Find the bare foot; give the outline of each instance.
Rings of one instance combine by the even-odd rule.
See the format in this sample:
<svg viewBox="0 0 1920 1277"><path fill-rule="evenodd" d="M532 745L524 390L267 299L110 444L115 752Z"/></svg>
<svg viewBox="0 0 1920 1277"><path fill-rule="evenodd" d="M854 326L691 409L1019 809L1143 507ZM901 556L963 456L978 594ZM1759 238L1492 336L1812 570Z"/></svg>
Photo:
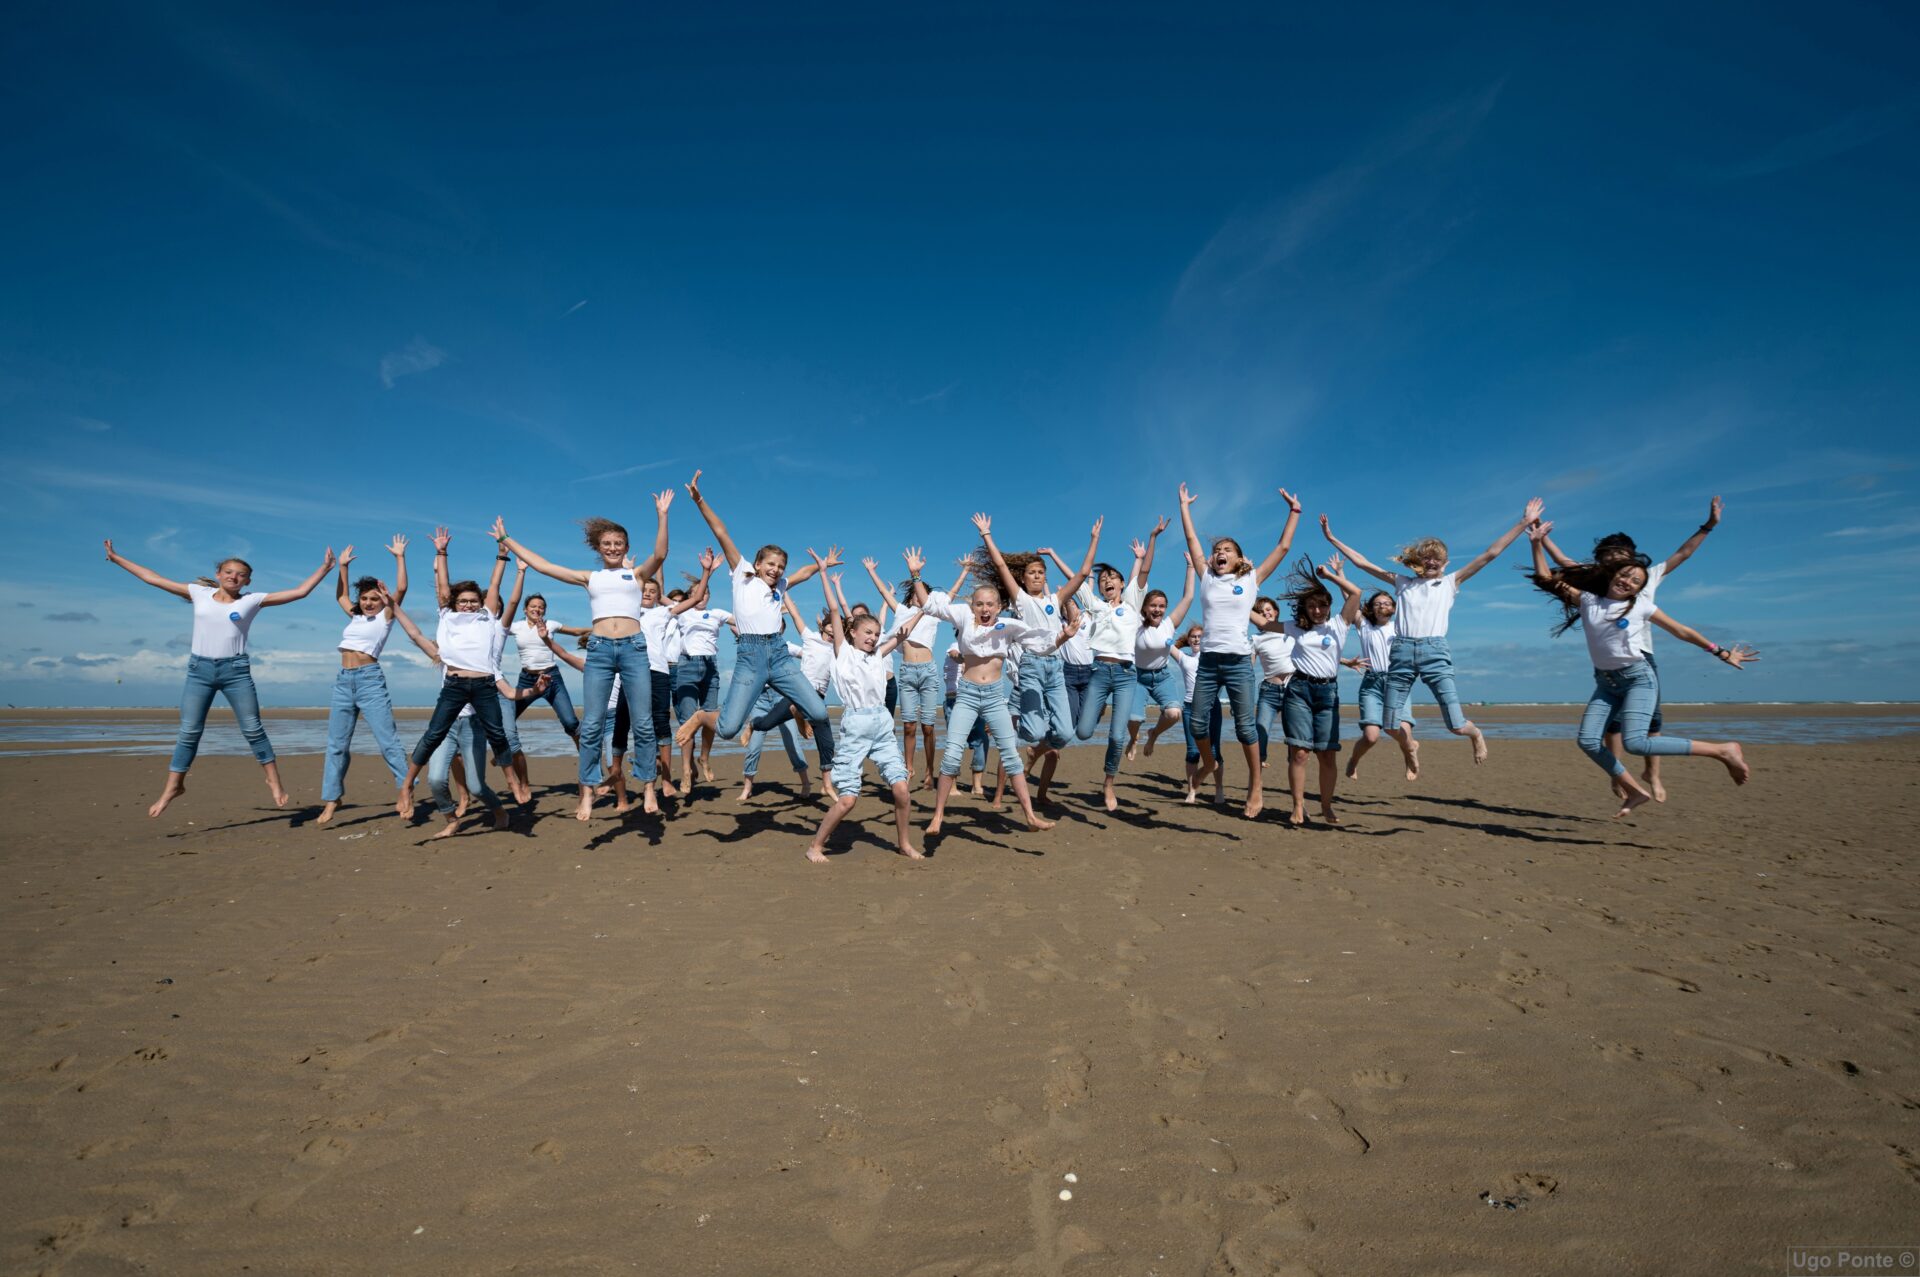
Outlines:
<svg viewBox="0 0 1920 1277"><path fill-rule="evenodd" d="M270 787L270 792L273 798L275 806L279 808L283 808L287 805L290 795L283 789Z"/></svg>
<svg viewBox="0 0 1920 1277"><path fill-rule="evenodd" d="M1750 777L1751 769L1745 761L1741 747L1738 743L1728 742L1726 755L1722 756L1721 760L1728 770L1731 777L1736 785L1744 785Z"/></svg>
<svg viewBox="0 0 1920 1277"><path fill-rule="evenodd" d="M1264 805L1263 795L1250 795L1243 809L1244 818L1251 819L1257 818L1262 812Z"/></svg>
<svg viewBox="0 0 1920 1277"><path fill-rule="evenodd" d="M660 808L654 788L650 786L643 791L642 805L645 815L656 815L660 814Z"/></svg>
<svg viewBox="0 0 1920 1277"><path fill-rule="evenodd" d="M186 792L184 773L171 773L160 797L150 806L148 814L150 818L157 818L176 799Z"/></svg>
<svg viewBox="0 0 1920 1277"><path fill-rule="evenodd" d="M699 760L699 769L702 781L709 784L714 783L715 777L708 759L704 757Z"/></svg>
<svg viewBox="0 0 1920 1277"><path fill-rule="evenodd" d="M1472 753L1473 761L1476 766L1485 762L1488 756L1488 749L1484 734L1476 730L1472 735Z"/></svg>
<svg viewBox="0 0 1920 1277"><path fill-rule="evenodd" d="M494 810L493 817L493 826L496 831L504 831L509 829L511 817L509 810L503 805Z"/></svg>
<svg viewBox="0 0 1920 1277"><path fill-rule="evenodd" d="M813 783L809 774L803 773L801 777L800 795L804 800L811 801L815 795Z"/></svg>
<svg viewBox="0 0 1920 1277"><path fill-rule="evenodd" d="M1105 810L1111 813L1117 812L1118 806L1117 798L1109 784L1103 795Z"/></svg>
<svg viewBox="0 0 1920 1277"><path fill-rule="evenodd" d="M1296 808L1289 814L1288 824L1296 828L1305 826L1308 821L1304 809Z"/></svg>
<svg viewBox="0 0 1920 1277"><path fill-rule="evenodd" d="M926 833L929 837L938 835L940 833L942 824L944 819L943 814L934 816L927 828Z"/></svg>
<svg viewBox="0 0 1920 1277"><path fill-rule="evenodd" d="M661 779L659 792L662 798L674 799L680 797L680 792L671 780Z"/></svg>
<svg viewBox="0 0 1920 1277"><path fill-rule="evenodd" d="M742 788L736 796L736 802L743 802L747 800L751 797L753 790L753 781L749 778L743 782Z"/></svg>
<svg viewBox="0 0 1920 1277"><path fill-rule="evenodd" d="M1157 740L1157 734L1150 734L1147 739L1142 750L1143 757L1151 757L1156 746Z"/></svg>
<svg viewBox="0 0 1920 1277"><path fill-rule="evenodd" d="M313 822L315 826L325 826L331 823L338 808L338 802L326 802L323 807L322 811Z"/></svg>
<svg viewBox="0 0 1920 1277"><path fill-rule="evenodd" d="M702 725L694 719L689 719L676 730L673 736L674 745L676 749L682 748L692 741Z"/></svg>
<svg viewBox="0 0 1920 1277"><path fill-rule="evenodd" d="M829 863L828 858L822 848L817 844L810 844L806 850L806 858L811 862L821 864Z"/></svg>
<svg viewBox="0 0 1920 1277"><path fill-rule="evenodd" d="M396 813L403 818L411 818L414 811L414 800L411 790L401 790L397 796L395 807Z"/></svg>
<svg viewBox="0 0 1920 1277"><path fill-rule="evenodd" d="M1029 829L1036 831L1043 831L1053 828L1057 822L1040 817L1036 813L1028 817L1027 822Z"/></svg>
<svg viewBox="0 0 1920 1277"><path fill-rule="evenodd" d="M1216 784L1211 802L1216 805L1225 803L1224 783L1216 783Z"/></svg>
<svg viewBox="0 0 1920 1277"><path fill-rule="evenodd" d="M811 741L813 738L813 728L811 722L803 718L795 720L800 734L803 739Z"/></svg>
<svg viewBox="0 0 1920 1277"><path fill-rule="evenodd" d="M1345 778L1351 781L1357 778L1357 759L1350 757L1344 770Z"/></svg>
<svg viewBox="0 0 1920 1277"><path fill-rule="evenodd" d="M593 795L596 799L607 797L612 791L612 786L608 783L602 783L594 787L593 791Z"/></svg>
<svg viewBox="0 0 1920 1277"><path fill-rule="evenodd" d="M584 822L590 821L592 817L593 796L590 792L581 797L575 816L576 820Z"/></svg>
<svg viewBox="0 0 1920 1277"><path fill-rule="evenodd" d="M1048 787L1045 783L1037 783L1032 796L1033 802L1037 805L1050 802Z"/></svg>
<svg viewBox="0 0 1920 1277"><path fill-rule="evenodd" d="M903 843L896 849L898 854L917 860L925 860L924 854L909 843Z"/></svg>
<svg viewBox="0 0 1920 1277"><path fill-rule="evenodd" d="M1197 791L1189 788L1183 801L1183 805L1197 805L1198 799Z"/></svg>
<svg viewBox="0 0 1920 1277"><path fill-rule="evenodd" d="M1416 742L1405 751L1406 772L1405 776L1408 781L1419 779L1419 746Z"/></svg>
<svg viewBox="0 0 1920 1277"><path fill-rule="evenodd" d="M616 804L614 811L617 816L623 817L638 807L638 803L631 800L622 800Z"/></svg>
<svg viewBox="0 0 1920 1277"><path fill-rule="evenodd" d="M1331 808L1323 807L1320 814L1320 819L1322 823L1332 826L1338 826L1344 823L1341 819Z"/></svg>
<svg viewBox="0 0 1920 1277"><path fill-rule="evenodd" d="M458 817L448 816L446 825L439 831L430 836L429 840L437 840L449 837L456 831L459 822Z"/></svg>
<svg viewBox="0 0 1920 1277"><path fill-rule="evenodd" d="M1135 761L1137 750L1135 743L1130 742L1125 751L1124 758L1127 761ZM1152 749L1149 745L1149 753Z"/></svg>
<svg viewBox="0 0 1920 1277"><path fill-rule="evenodd" d="M457 799L454 815L455 820L463 818L467 811L471 800L469 794L463 794Z"/></svg>
<svg viewBox="0 0 1920 1277"><path fill-rule="evenodd" d="M1652 800L1652 794L1636 789L1627 794L1615 816L1616 820L1626 817L1637 808L1644 805Z"/></svg>
<svg viewBox="0 0 1920 1277"><path fill-rule="evenodd" d="M1663 803L1667 800L1667 794L1662 781L1658 774L1650 771L1642 774L1646 786L1651 792L1656 802Z"/></svg>
<svg viewBox="0 0 1920 1277"><path fill-rule="evenodd" d="M516 772L508 768L507 773L509 789L516 803L523 804L527 803L531 797L531 788L526 782L520 780Z"/></svg>

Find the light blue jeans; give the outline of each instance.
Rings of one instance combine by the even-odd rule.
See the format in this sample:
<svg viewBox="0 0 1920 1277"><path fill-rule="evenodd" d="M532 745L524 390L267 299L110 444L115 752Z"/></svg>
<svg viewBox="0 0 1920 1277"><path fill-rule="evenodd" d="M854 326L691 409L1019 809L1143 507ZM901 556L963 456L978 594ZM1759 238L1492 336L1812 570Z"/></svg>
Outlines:
<svg viewBox="0 0 1920 1277"><path fill-rule="evenodd" d="M578 741L578 779L582 785L598 785L604 777L601 746L608 715L607 705L616 673L620 676L622 696L629 711L633 745L632 772L642 783L656 780L656 751L651 701L652 679L644 634L638 633L619 639L595 635L589 638L585 663L583 694L584 706Z"/></svg>
<svg viewBox="0 0 1920 1277"><path fill-rule="evenodd" d="M1258 703L1256 723L1260 761L1267 762L1269 744L1274 732L1274 724L1280 718L1289 680L1272 681L1263 679L1258 686Z"/></svg>
<svg viewBox="0 0 1920 1277"><path fill-rule="evenodd" d="M1191 764L1199 763L1200 756L1198 741L1193 732L1194 704L1190 702L1186 705L1182 720L1186 751L1186 763ZM1209 717L1208 736L1214 757L1219 758L1224 716L1217 711Z"/></svg>
<svg viewBox="0 0 1920 1277"><path fill-rule="evenodd" d="M1155 670L1136 669L1138 687L1130 716L1130 722L1144 723L1148 701L1164 710L1179 709L1184 713L1184 679L1176 663L1170 660L1166 664Z"/></svg>
<svg viewBox="0 0 1920 1277"><path fill-rule="evenodd" d="M717 734L722 740L737 737L746 726L761 693L771 687L794 704L817 730L827 717L827 705L808 681L799 662L791 656L782 634L741 635L736 638L736 664L717 724Z"/></svg>
<svg viewBox="0 0 1920 1277"><path fill-rule="evenodd" d="M180 730L168 770L177 773L188 772L196 756L215 692L224 695L256 760L263 765L276 761L260 716L257 693L250 671L250 658L244 653L235 657L217 658L190 655L182 697Z"/></svg>
<svg viewBox="0 0 1920 1277"><path fill-rule="evenodd" d="M790 702L769 687L761 693L754 706L754 729L750 735L743 764L743 777L750 779L756 776L765 739L770 731L778 731L790 763L798 775L805 776L808 771L807 762L799 749L796 729L790 715Z"/></svg>
<svg viewBox="0 0 1920 1277"><path fill-rule="evenodd" d="M1111 704L1109 720L1109 737L1104 760L1105 775L1118 775L1127 742L1127 725L1136 690L1137 676L1132 662L1096 660L1076 727L1076 732L1081 740L1090 739L1097 730L1102 709Z"/></svg>
<svg viewBox="0 0 1920 1277"><path fill-rule="evenodd" d="M1023 743L1061 750L1071 743L1075 733L1076 721L1067 690L1063 659L1056 654L1028 654L1023 656L1019 692L1019 734Z"/></svg>
<svg viewBox="0 0 1920 1277"><path fill-rule="evenodd" d="M986 723L984 718L976 718L966 737L966 746L971 756L971 771L976 774L986 771L986 748L987 744ZM944 714L947 730L951 733L951 722L957 697L947 697L944 701Z"/></svg>
<svg viewBox="0 0 1920 1277"><path fill-rule="evenodd" d="M679 721L684 722L701 710L717 711L719 707L717 670L714 658L703 656L683 656L672 670L672 692Z"/></svg>
<svg viewBox="0 0 1920 1277"><path fill-rule="evenodd" d="M437 811L450 816L456 809L450 783L451 764L457 751L461 760L465 782L471 794L490 809L501 807L501 800L485 779L485 757L473 728L473 716L458 718L428 759L427 770L429 789Z"/></svg>
<svg viewBox="0 0 1920 1277"><path fill-rule="evenodd" d="M1688 755L1692 750L1692 740L1666 735L1649 735L1649 725L1660 700L1657 674L1648 662L1642 659L1618 670L1595 670L1595 688L1582 717L1578 738L1579 747L1610 776L1625 775L1626 768L1605 745L1605 730L1611 718L1618 718L1626 751L1637 756Z"/></svg>
<svg viewBox="0 0 1920 1277"><path fill-rule="evenodd" d="M373 734L376 745L394 777L396 787L404 783L408 760L398 741L391 700L382 669L377 663L355 668L342 668L337 674L331 698L322 792L322 802L338 802L344 794L344 780L350 765L352 740L359 717L364 714Z"/></svg>
<svg viewBox="0 0 1920 1277"><path fill-rule="evenodd" d="M1450 648L1445 638L1416 638L1394 637L1390 649L1390 667L1387 673L1384 715L1386 725L1397 725L1416 681L1424 682L1440 707L1448 730L1458 732L1468 721L1461 707L1455 686Z"/></svg>
<svg viewBox="0 0 1920 1277"><path fill-rule="evenodd" d="M1223 652L1202 652L1198 658L1193 701L1204 717L1192 727L1193 737L1210 736L1210 719L1218 710L1219 691L1224 688L1228 695L1237 741L1243 745L1258 745L1257 683L1251 654L1239 654Z"/></svg>
<svg viewBox="0 0 1920 1277"><path fill-rule="evenodd" d="M943 701L943 676L939 661L912 663L902 660L896 678L902 723L931 725L937 721L938 710Z"/></svg>
<svg viewBox="0 0 1920 1277"><path fill-rule="evenodd" d="M1005 679L985 684L971 682L963 678L959 681L957 695L950 715L940 774L949 777L958 777L962 756L967 750L966 739L976 721L984 721L993 744L999 752L1005 774L1010 777L1021 774L1023 770L1009 708Z"/></svg>
<svg viewBox="0 0 1920 1277"><path fill-rule="evenodd" d="M907 780L908 774L890 713L881 706L842 712L832 776L835 791L842 797L859 794L863 762L870 759L881 774L883 785L888 788Z"/></svg>

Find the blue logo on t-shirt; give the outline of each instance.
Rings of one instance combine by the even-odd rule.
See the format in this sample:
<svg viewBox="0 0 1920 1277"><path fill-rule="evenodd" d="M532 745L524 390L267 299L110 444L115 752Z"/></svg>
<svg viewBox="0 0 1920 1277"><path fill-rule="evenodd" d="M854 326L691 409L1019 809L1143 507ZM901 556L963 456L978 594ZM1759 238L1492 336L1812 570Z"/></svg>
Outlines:
<svg viewBox="0 0 1920 1277"><path fill-rule="evenodd" d="M240 612L236 611L229 614L229 620L237 623L242 620L242 616Z"/></svg>
<svg viewBox="0 0 1920 1277"><path fill-rule="evenodd" d="M1329 636L1322 636L1321 641L1321 645L1324 647L1328 647L1333 646L1333 639Z"/></svg>
<svg viewBox="0 0 1920 1277"><path fill-rule="evenodd" d="M993 628L997 631L1005 629L1005 622L996 623L996 624Z"/></svg>
<svg viewBox="0 0 1920 1277"><path fill-rule="evenodd" d="M1624 629L1629 628L1630 622L1628 618L1624 617L1615 622L1617 628Z"/></svg>
<svg viewBox="0 0 1920 1277"><path fill-rule="evenodd" d="M1125 607L1115 608L1114 615L1117 618L1125 615Z"/></svg>
<svg viewBox="0 0 1920 1277"><path fill-rule="evenodd" d="M781 601L782 595L780 589L770 589L770 596L772 601L777 603Z"/></svg>
<svg viewBox="0 0 1920 1277"><path fill-rule="evenodd" d="M707 612L703 612L702 616L702 620L710 619L711 613Z"/></svg>
<svg viewBox="0 0 1920 1277"><path fill-rule="evenodd" d="M1047 604L1044 609L1045 614L1050 616L1054 614L1055 609L1052 604Z"/></svg>
<svg viewBox="0 0 1920 1277"><path fill-rule="evenodd" d="M624 580L630 581L634 579L632 573L621 573L621 579Z"/></svg>
<svg viewBox="0 0 1920 1277"><path fill-rule="evenodd" d="M1237 585L1233 587L1232 593L1235 595L1240 595L1244 593L1244 587Z"/></svg>

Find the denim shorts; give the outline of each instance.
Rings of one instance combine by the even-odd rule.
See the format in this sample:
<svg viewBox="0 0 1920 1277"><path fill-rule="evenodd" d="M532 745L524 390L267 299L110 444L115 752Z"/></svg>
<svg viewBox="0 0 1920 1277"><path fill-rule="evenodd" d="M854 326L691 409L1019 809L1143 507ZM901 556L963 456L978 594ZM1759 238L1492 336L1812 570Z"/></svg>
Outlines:
<svg viewBox="0 0 1920 1277"><path fill-rule="evenodd" d="M1282 723L1287 744L1292 747L1309 749L1317 752L1339 750L1339 693L1336 681L1317 682L1298 673L1287 686L1281 708Z"/></svg>

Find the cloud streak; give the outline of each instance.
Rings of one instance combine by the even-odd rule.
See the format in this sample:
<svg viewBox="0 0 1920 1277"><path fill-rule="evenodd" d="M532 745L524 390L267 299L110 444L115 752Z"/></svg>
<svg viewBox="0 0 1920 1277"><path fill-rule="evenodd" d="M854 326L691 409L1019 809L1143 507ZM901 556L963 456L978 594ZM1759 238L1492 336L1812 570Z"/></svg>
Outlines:
<svg viewBox="0 0 1920 1277"><path fill-rule="evenodd" d="M387 353L380 359L379 376L384 388L392 389L398 380L431 371L443 365L449 357L445 351L417 336L400 350Z"/></svg>

